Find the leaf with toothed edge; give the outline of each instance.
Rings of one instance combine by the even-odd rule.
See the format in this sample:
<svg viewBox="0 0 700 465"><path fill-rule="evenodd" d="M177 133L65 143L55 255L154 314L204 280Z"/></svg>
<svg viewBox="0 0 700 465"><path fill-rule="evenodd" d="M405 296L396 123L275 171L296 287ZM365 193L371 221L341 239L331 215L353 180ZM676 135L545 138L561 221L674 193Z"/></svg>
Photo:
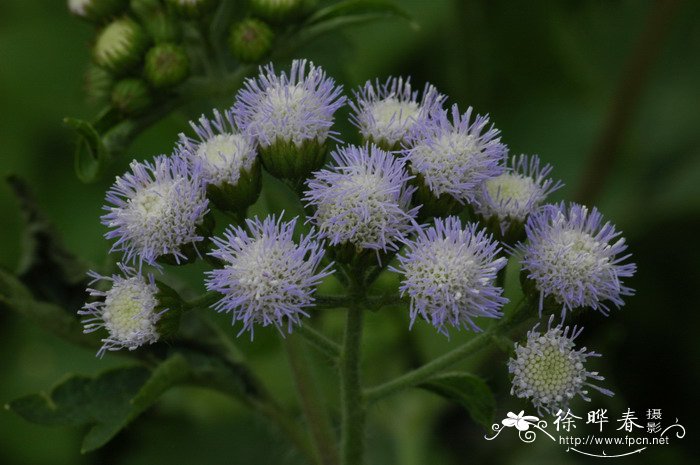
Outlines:
<svg viewBox="0 0 700 465"><path fill-rule="evenodd" d="M10 402L5 408L18 414L26 420L37 424L67 426L91 426L84 438L81 449L83 453L91 451L103 446L132 421L159 399L162 394L173 386L187 381L190 376L190 365L180 354L175 354L161 363L152 371L140 366L133 366L109 370L93 378L75 375L68 378L56 386L48 393L32 394Z"/></svg>

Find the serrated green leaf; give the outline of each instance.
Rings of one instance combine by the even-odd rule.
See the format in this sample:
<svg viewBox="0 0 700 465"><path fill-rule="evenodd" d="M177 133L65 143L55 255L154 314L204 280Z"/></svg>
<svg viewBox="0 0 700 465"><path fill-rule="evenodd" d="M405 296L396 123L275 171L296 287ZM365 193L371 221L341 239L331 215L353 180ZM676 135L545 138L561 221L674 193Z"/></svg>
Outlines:
<svg viewBox="0 0 700 465"><path fill-rule="evenodd" d="M459 404L468 410L472 419L486 428L490 427L493 422L496 404L493 394L487 384L480 378L474 375L467 373L447 373L436 376L418 386L422 388L437 394L443 397Z"/></svg>
<svg viewBox="0 0 700 465"><path fill-rule="evenodd" d="M88 265L67 249L52 223L40 209L28 185L20 177L8 176L7 181L19 203L23 218L24 226L21 256L17 276L31 291L34 296L40 299L57 303L62 307L72 308L78 306L83 299Z"/></svg>
<svg viewBox="0 0 700 465"><path fill-rule="evenodd" d="M88 425L92 426L83 440L82 451L87 452L103 445L113 437L132 419L130 415L133 407L130 401L139 391L150 376L150 371L143 367L126 367L107 371L95 378L80 376L72 376L57 386L48 394L34 394L15 400L8 404L7 408L21 416L28 421L39 424L73 426Z"/></svg>
<svg viewBox="0 0 700 465"><path fill-rule="evenodd" d="M161 395L173 386L187 381L191 374L191 367L183 356L175 354L160 364L152 371L140 366L120 368L107 371L94 378L82 376L72 376L53 388L49 394L40 393L23 397L8 404L7 408L30 422L46 425L71 426L91 426L83 440L82 452L88 452L103 446L132 421L159 399Z"/></svg>

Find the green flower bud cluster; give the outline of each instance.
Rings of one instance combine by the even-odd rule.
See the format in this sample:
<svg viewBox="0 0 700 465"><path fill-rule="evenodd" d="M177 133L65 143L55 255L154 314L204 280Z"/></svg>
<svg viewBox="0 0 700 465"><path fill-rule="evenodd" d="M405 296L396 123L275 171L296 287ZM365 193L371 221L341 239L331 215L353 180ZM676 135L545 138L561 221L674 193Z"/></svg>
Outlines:
<svg viewBox="0 0 700 465"><path fill-rule="evenodd" d="M231 26L228 41L229 48L234 57L241 63L258 63L267 58L272 50L276 33L285 28L290 24L300 22L311 10L317 0L249 0L249 16Z"/></svg>
<svg viewBox="0 0 700 465"><path fill-rule="evenodd" d="M86 73L86 90L90 100L108 103L124 117L139 115L167 94L168 90L185 81L191 73L190 58L184 46L183 19L184 10L173 4L179 3L162 0L69 0L69 9L75 14L96 23L98 27L92 51L92 61ZM189 5L215 3L211 1L203 2L189 1Z"/></svg>

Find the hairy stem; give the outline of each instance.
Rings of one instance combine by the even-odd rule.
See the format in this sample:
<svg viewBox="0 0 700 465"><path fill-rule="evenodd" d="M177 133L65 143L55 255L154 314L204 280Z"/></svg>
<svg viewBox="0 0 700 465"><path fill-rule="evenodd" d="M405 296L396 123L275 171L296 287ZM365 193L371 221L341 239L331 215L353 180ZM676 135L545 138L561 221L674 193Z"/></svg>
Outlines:
<svg viewBox="0 0 700 465"><path fill-rule="evenodd" d="M360 380L360 348L363 320L363 309L359 304L362 300L363 292L361 281L356 279L351 281L350 304L347 315L344 338L340 361L341 407L341 465L359 465L363 464L364 444L365 408ZM349 273L352 278L355 273Z"/></svg>
<svg viewBox="0 0 700 465"><path fill-rule="evenodd" d="M320 402L320 395L315 385L308 360L304 351L305 347L301 346L294 334L284 339L285 346L302 410L314 444L319 461L323 465L336 465L340 462L335 442L335 438L330 421Z"/></svg>
<svg viewBox="0 0 700 465"><path fill-rule="evenodd" d="M467 357L490 345L495 335L501 334L511 328L520 321L526 307L523 299L516 307L491 328L477 335L464 344L422 366L383 384L367 389L364 394L366 402L371 403L405 389L421 384L436 374L463 360Z"/></svg>

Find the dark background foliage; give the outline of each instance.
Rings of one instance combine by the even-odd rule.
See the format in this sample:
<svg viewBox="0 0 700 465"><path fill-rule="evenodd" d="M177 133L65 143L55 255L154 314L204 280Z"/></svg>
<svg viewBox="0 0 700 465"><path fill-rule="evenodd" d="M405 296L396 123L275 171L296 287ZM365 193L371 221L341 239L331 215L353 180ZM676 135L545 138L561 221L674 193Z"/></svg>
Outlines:
<svg viewBox="0 0 700 465"><path fill-rule="evenodd" d="M567 185L556 197L592 200L625 233L640 271L630 283L638 293L608 318L585 313L577 320L587 328L582 341L605 356L594 364L617 394L611 401L595 395L593 405L618 413L630 406L641 415L649 408L663 408L665 424L676 418L688 429L688 436L619 463L692 463L700 454L694 425L698 412L700 265L697 243L700 215L700 2L495 0L401 0L420 25L416 31L399 21L358 26L302 51L350 88L376 76L411 75L418 85L430 80L454 102L490 114L513 153L538 153ZM230 104L233 97L219 102L198 102L149 129L100 183L80 184L73 171L73 137L60 123L65 115L90 118L96 110L83 101L82 72L89 59L91 27L69 16L62 1L3 0L0 6L0 175L16 174L26 179L69 249L85 261L102 267L108 246L98 219L106 188L132 157L142 159L170 151L176 134L186 129L186 122L208 108ZM81 457L79 451L81 430L35 426L8 412L0 412L0 463L64 464L241 463L295 463L297 459L266 425L229 399L195 388L176 388L104 449ZM423 464L510 463L574 463L586 461L541 441L528 445L504 438L489 443L464 411L424 392L409 392L383 404L371 415L368 444L371 463ZM90 374L121 363L118 356L97 360L92 352L71 346L5 309L0 314L0 403L49 387L68 372ZM377 314L368 318L364 353L367 380L378 381L413 356L426 361L469 336L461 334L448 341L421 324L405 337L405 315ZM295 398L275 331L257 331L255 344L240 340L241 349L249 352L256 371L286 403ZM0 184L0 266L16 270L20 256L21 210L6 183ZM498 415L527 408L525 402L509 398L503 353L487 353L475 362L498 395ZM333 375L319 358L316 371L322 386L333 386ZM586 412L588 405L576 402L572 410Z"/></svg>

